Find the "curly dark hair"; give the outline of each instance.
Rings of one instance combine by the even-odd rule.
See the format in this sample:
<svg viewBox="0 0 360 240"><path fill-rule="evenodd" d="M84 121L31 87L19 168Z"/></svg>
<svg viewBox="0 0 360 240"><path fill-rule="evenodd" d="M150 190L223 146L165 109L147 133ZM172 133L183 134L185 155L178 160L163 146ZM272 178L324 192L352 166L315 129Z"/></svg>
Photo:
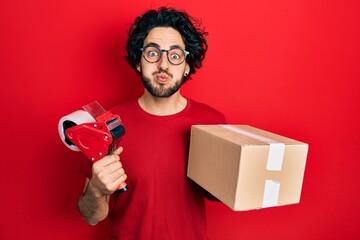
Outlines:
<svg viewBox="0 0 360 240"><path fill-rule="evenodd" d="M205 37L208 33L201 27L201 21L191 16L184 11L177 10L173 8L161 7L157 10L149 10L142 15L137 17L127 33L129 37L127 41L126 48L128 55L126 59L132 68L136 70L137 66L140 62L142 54L140 48L143 47L144 41L150 31L151 30L156 27L170 27L178 31L182 37L185 45L185 48L189 53L186 60L190 67L190 71L188 75L184 77L184 81L188 80L191 74L196 73L196 68L200 68L206 52L208 48L208 45Z"/></svg>

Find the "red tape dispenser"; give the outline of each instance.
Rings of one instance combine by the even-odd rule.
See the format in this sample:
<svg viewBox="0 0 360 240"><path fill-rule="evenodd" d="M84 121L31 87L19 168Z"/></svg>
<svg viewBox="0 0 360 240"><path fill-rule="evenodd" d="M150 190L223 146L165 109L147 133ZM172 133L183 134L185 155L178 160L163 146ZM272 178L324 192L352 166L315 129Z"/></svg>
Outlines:
<svg viewBox="0 0 360 240"><path fill-rule="evenodd" d="M84 110L78 110L60 119L59 124L59 130L60 138L67 147L74 151L81 151L91 160L95 162L119 147L119 144L122 138L125 133L125 129L120 118L120 116L104 110L104 108L96 101L83 107ZM114 193L124 192L128 189L127 184L123 182Z"/></svg>

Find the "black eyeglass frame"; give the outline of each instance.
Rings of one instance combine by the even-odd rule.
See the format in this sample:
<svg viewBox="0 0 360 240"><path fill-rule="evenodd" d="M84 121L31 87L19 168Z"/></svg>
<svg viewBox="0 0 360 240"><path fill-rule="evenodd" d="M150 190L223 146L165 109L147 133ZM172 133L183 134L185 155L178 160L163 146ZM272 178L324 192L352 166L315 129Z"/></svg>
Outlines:
<svg viewBox="0 0 360 240"><path fill-rule="evenodd" d="M172 65L181 65L186 59L186 58L189 54L189 52L179 47L173 47L168 50L162 49L160 49L160 47L151 44L141 48L139 49L143 52L141 53L144 53L144 49L145 50L149 47L153 47L157 49L161 53L160 56L158 60L154 61L153 62L148 60L144 55L144 54L142 54L144 59L148 62L151 63L155 63L159 61L162 57L163 55L162 53L165 52L168 60ZM171 61L169 57L169 51L174 50L174 49L178 49L182 51L184 54L184 58L182 62L176 64Z"/></svg>

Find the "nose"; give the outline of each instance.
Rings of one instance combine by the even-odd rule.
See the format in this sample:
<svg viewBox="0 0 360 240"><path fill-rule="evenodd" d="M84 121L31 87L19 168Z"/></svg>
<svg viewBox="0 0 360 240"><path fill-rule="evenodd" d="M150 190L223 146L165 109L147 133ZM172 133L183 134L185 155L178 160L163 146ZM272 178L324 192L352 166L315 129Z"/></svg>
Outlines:
<svg viewBox="0 0 360 240"><path fill-rule="evenodd" d="M158 62L158 68L163 70L167 70L169 65L169 62L167 56L167 52L163 51L165 52L161 52L162 55L159 61Z"/></svg>

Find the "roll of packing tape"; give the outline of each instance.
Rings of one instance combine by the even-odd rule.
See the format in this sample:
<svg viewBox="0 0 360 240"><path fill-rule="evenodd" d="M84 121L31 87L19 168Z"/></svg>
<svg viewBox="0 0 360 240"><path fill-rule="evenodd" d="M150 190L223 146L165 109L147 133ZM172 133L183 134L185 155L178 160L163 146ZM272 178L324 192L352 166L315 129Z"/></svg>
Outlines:
<svg viewBox="0 0 360 240"><path fill-rule="evenodd" d="M75 145L66 137L65 132L68 128L85 123L91 122L95 122L96 120L87 112L83 110L79 110L72 113L61 118L58 125L58 129L60 137L63 143L70 149L74 151L80 151L80 149Z"/></svg>

